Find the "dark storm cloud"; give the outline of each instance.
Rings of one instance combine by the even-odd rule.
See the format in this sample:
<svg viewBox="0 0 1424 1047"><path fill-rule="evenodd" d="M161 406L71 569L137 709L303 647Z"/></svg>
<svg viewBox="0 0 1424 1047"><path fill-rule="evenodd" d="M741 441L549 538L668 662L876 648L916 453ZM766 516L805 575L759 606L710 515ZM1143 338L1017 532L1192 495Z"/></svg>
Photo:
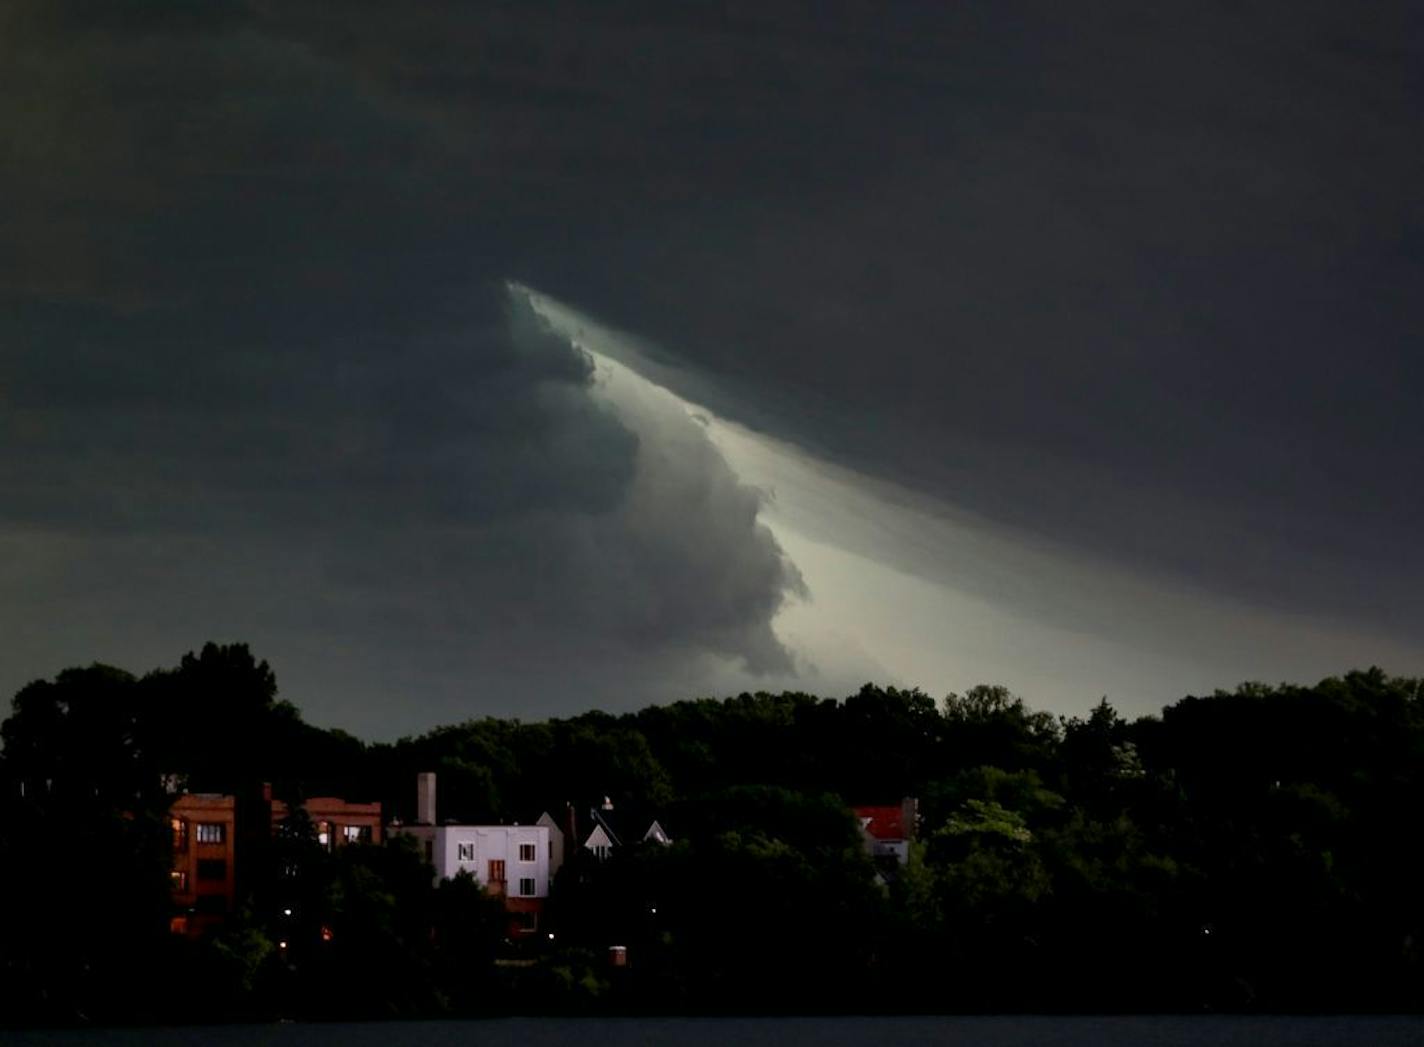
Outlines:
<svg viewBox="0 0 1424 1047"><path fill-rule="evenodd" d="M1421 21L1408 4L1198 5L1162 8L1120 3L1080 10L1057 5L833 5L805 11L767 5L615 7L589 19L558 5L444 9L416 18L368 4L337 34L287 5L269 5L276 29L355 70L386 99L429 122L481 186L526 185L512 205L522 220L564 222L565 236L526 235L508 250L516 274L650 338L692 364L686 387L719 410L924 488L998 520L1284 609L1362 617L1407 634L1424 621L1412 524L1422 505L1409 476L1424 442L1410 394L1421 384L1421 251Z"/></svg>
<svg viewBox="0 0 1424 1047"><path fill-rule="evenodd" d="M658 343L688 390L714 409L1020 529L1257 601L1411 634L1424 622L1417 543L1422 248L1421 22L1409 5L910 5L456 4L31 3L0 8L0 416L6 585L18 673L44 671L17 651L152 664L222 631L251 641L313 693L292 695L327 720L410 726L453 712L646 701L698 679L688 665L715 656L778 672L789 664L767 622L798 579L754 521L756 501L691 432L651 408L633 423L588 394L588 365L499 291L504 278L526 281ZM657 471L640 424L663 436L682 464ZM381 721L382 694L421 705ZM587 692L570 693L572 664L588 672Z"/></svg>
<svg viewBox="0 0 1424 1047"><path fill-rule="evenodd" d="M4 176L10 210L0 258L5 303L0 525L7 554L7 662L26 675L97 656L137 666L165 661L210 635L244 637L283 668L290 694L319 718L382 733L482 711L542 713L646 700L686 662L719 657L757 672L790 666L768 623L796 576L756 517L756 503L688 420L636 413L625 420L589 395L589 362L543 326L500 281L507 245L490 234L500 202L470 198L439 135L311 48L267 32L239 9L219 18L120 17L39 5L10 14L0 123L12 128Z"/></svg>
<svg viewBox="0 0 1424 1047"><path fill-rule="evenodd" d="M563 101L499 105L518 114L520 153L582 213L574 247L521 254L534 282L681 353L705 377L697 391L717 409L938 493L995 519L1290 611L1357 618L1408 636L1424 621L1414 523L1424 505L1412 475L1424 442L1412 393L1421 385L1422 270L1421 21L1409 5L1194 5L1176 11L1122 4L1081 11L1056 5L926 8L885 17L854 4L818 21L774 14L531 27L505 55L502 80ZM492 95L452 69L438 88L369 63L396 96L438 109L451 128L477 125Z"/></svg>

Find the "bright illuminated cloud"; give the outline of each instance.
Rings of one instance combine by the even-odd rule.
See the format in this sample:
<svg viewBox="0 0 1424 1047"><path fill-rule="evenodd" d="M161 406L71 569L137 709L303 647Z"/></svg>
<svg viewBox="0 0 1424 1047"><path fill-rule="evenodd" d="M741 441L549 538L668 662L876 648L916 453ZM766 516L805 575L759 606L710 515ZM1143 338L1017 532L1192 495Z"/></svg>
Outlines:
<svg viewBox="0 0 1424 1047"><path fill-rule="evenodd" d="M805 580L806 594L785 604L772 623L797 660L799 677L771 673L756 683L842 693L869 679L919 686L936 695L988 681L1006 684L1041 708L1080 714L1105 694L1123 709L1147 713L1187 693L1200 693L1244 679L1313 679L1355 664L1419 664L1419 652L1355 632L1342 623L1287 615L1147 575L977 519L944 502L818 458L793 444L733 423L657 384L676 366L651 346L532 289L516 287L554 331L568 338L594 361L594 393L617 411L659 400L697 422L738 479L763 492L758 515ZM707 379L680 374L678 385L694 385Z"/></svg>

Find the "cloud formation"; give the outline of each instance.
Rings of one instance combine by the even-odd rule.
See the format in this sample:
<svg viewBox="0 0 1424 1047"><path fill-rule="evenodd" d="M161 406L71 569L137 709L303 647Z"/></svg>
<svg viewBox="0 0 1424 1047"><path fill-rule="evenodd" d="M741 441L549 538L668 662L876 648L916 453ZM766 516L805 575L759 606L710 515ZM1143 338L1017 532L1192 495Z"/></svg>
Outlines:
<svg viewBox="0 0 1424 1047"><path fill-rule="evenodd" d="M73 661L103 658L138 668L164 663L208 637L247 639L281 668L287 692L318 719L381 734L484 711L531 715L664 698L669 680L692 686L716 667L754 675L790 666L768 623L797 578L756 518L757 495L737 482L695 424L636 401L614 405L593 395L591 364L493 276L491 259L455 255L474 228L422 194L422 162L400 154L430 130L401 123L348 76L294 44L252 32L245 19L174 25L169 19L78 28L40 13L17 19L20 36L4 118L33 117L9 177L20 235L7 238L0 475L9 687Z"/></svg>
<svg viewBox="0 0 1424 1047"><path fill-rule="evenodd" d="M77 660L157 665L209 637L250 640L318 719L384 733L453 715L623 705L783 677L795 664L768 624L798 585L794 569L757 523L757 500L692 428L637 399L614 403L582 356L506 299L504 280L520 281L647 338L664 384L728 418L1000 529L1124 571L1304 619L1351 623L1332 650L1367 652L1413 641L1424 619L1417 541L1421 299L1421 43L1412 4L1200 4L1176 12L1141 6L820 4L812 15L781 5L421 5L252 0L13 0L0 14L0 376L0 537L9 687ZM927 577L962 576L1041 621L1061 619L1065 593L1009 564L986 572L932 556L912 568Z"/></svg>

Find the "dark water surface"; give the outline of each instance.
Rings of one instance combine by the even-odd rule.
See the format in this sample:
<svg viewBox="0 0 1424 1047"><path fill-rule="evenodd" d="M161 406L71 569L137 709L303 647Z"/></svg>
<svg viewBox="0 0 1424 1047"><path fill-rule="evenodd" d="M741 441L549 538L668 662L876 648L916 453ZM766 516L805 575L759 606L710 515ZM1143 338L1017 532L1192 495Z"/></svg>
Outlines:
<svg viewBox="0 0 1424 1047"><path fill-rule="evenodd" d="M488 1047L553 1047L566 1044L605 1047L682 1044L698 1047L726 1044L777 1047L804 1044L832 1047L946 1045L997 1047L1126 1047L1139 1044L1148 1047L1326 1047L1351 1043L1376 1047L1424 1047L1424 1017L1030 1017L742 1018L631 1019L515 1019L480 1021L189 1027L183 1028L1 1032L0 1039L7 1047L55 1047L101 1044L165 1047L208 1045L215 1047Z"/></svg>

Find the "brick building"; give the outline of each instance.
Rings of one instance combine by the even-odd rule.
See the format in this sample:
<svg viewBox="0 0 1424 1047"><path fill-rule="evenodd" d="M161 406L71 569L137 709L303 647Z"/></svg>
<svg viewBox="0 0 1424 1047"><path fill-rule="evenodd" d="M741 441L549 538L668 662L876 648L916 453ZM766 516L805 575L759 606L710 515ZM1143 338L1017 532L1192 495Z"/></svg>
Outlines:
<svg viewBox="0 0 1424 1047"><path fill-rule="evenodd" d="M353 803L336 797L312 797L301 804L313 825L318 843L329 850L352 843L381 843L383 838L382 807L380 803ZM284 801L270 799L269 791L264 797L270 805L271 830L275 832L280 823L288 817L289 807Z"/></svg>
<svg viewBox="0 0 1424 1047"><path fill-rule="evenodd" d="M234 909L246 867L260 867L269 842L291 811L285 802L272 799L270 785L264 785L259 794L242 800L227 794L184 793L175 797L169 809L172 838L172 897L175 909L170 925L174 933L199 935L223 921ZM381 803L353 803L336 797L314 797L301 804L311 821L318 843L329 850L355 843L380 843L384 836Z"/></svg>
<svg viewBox="0 0 1424 1047"><path fill-rule="evenodd" d="M233 910L236 894L236 804L233 796L197 793L179 795L170 807L173 865L171 872L173 901L178 912L172 917L171 928L175 933L199 933L221 921Z"/></svg>

